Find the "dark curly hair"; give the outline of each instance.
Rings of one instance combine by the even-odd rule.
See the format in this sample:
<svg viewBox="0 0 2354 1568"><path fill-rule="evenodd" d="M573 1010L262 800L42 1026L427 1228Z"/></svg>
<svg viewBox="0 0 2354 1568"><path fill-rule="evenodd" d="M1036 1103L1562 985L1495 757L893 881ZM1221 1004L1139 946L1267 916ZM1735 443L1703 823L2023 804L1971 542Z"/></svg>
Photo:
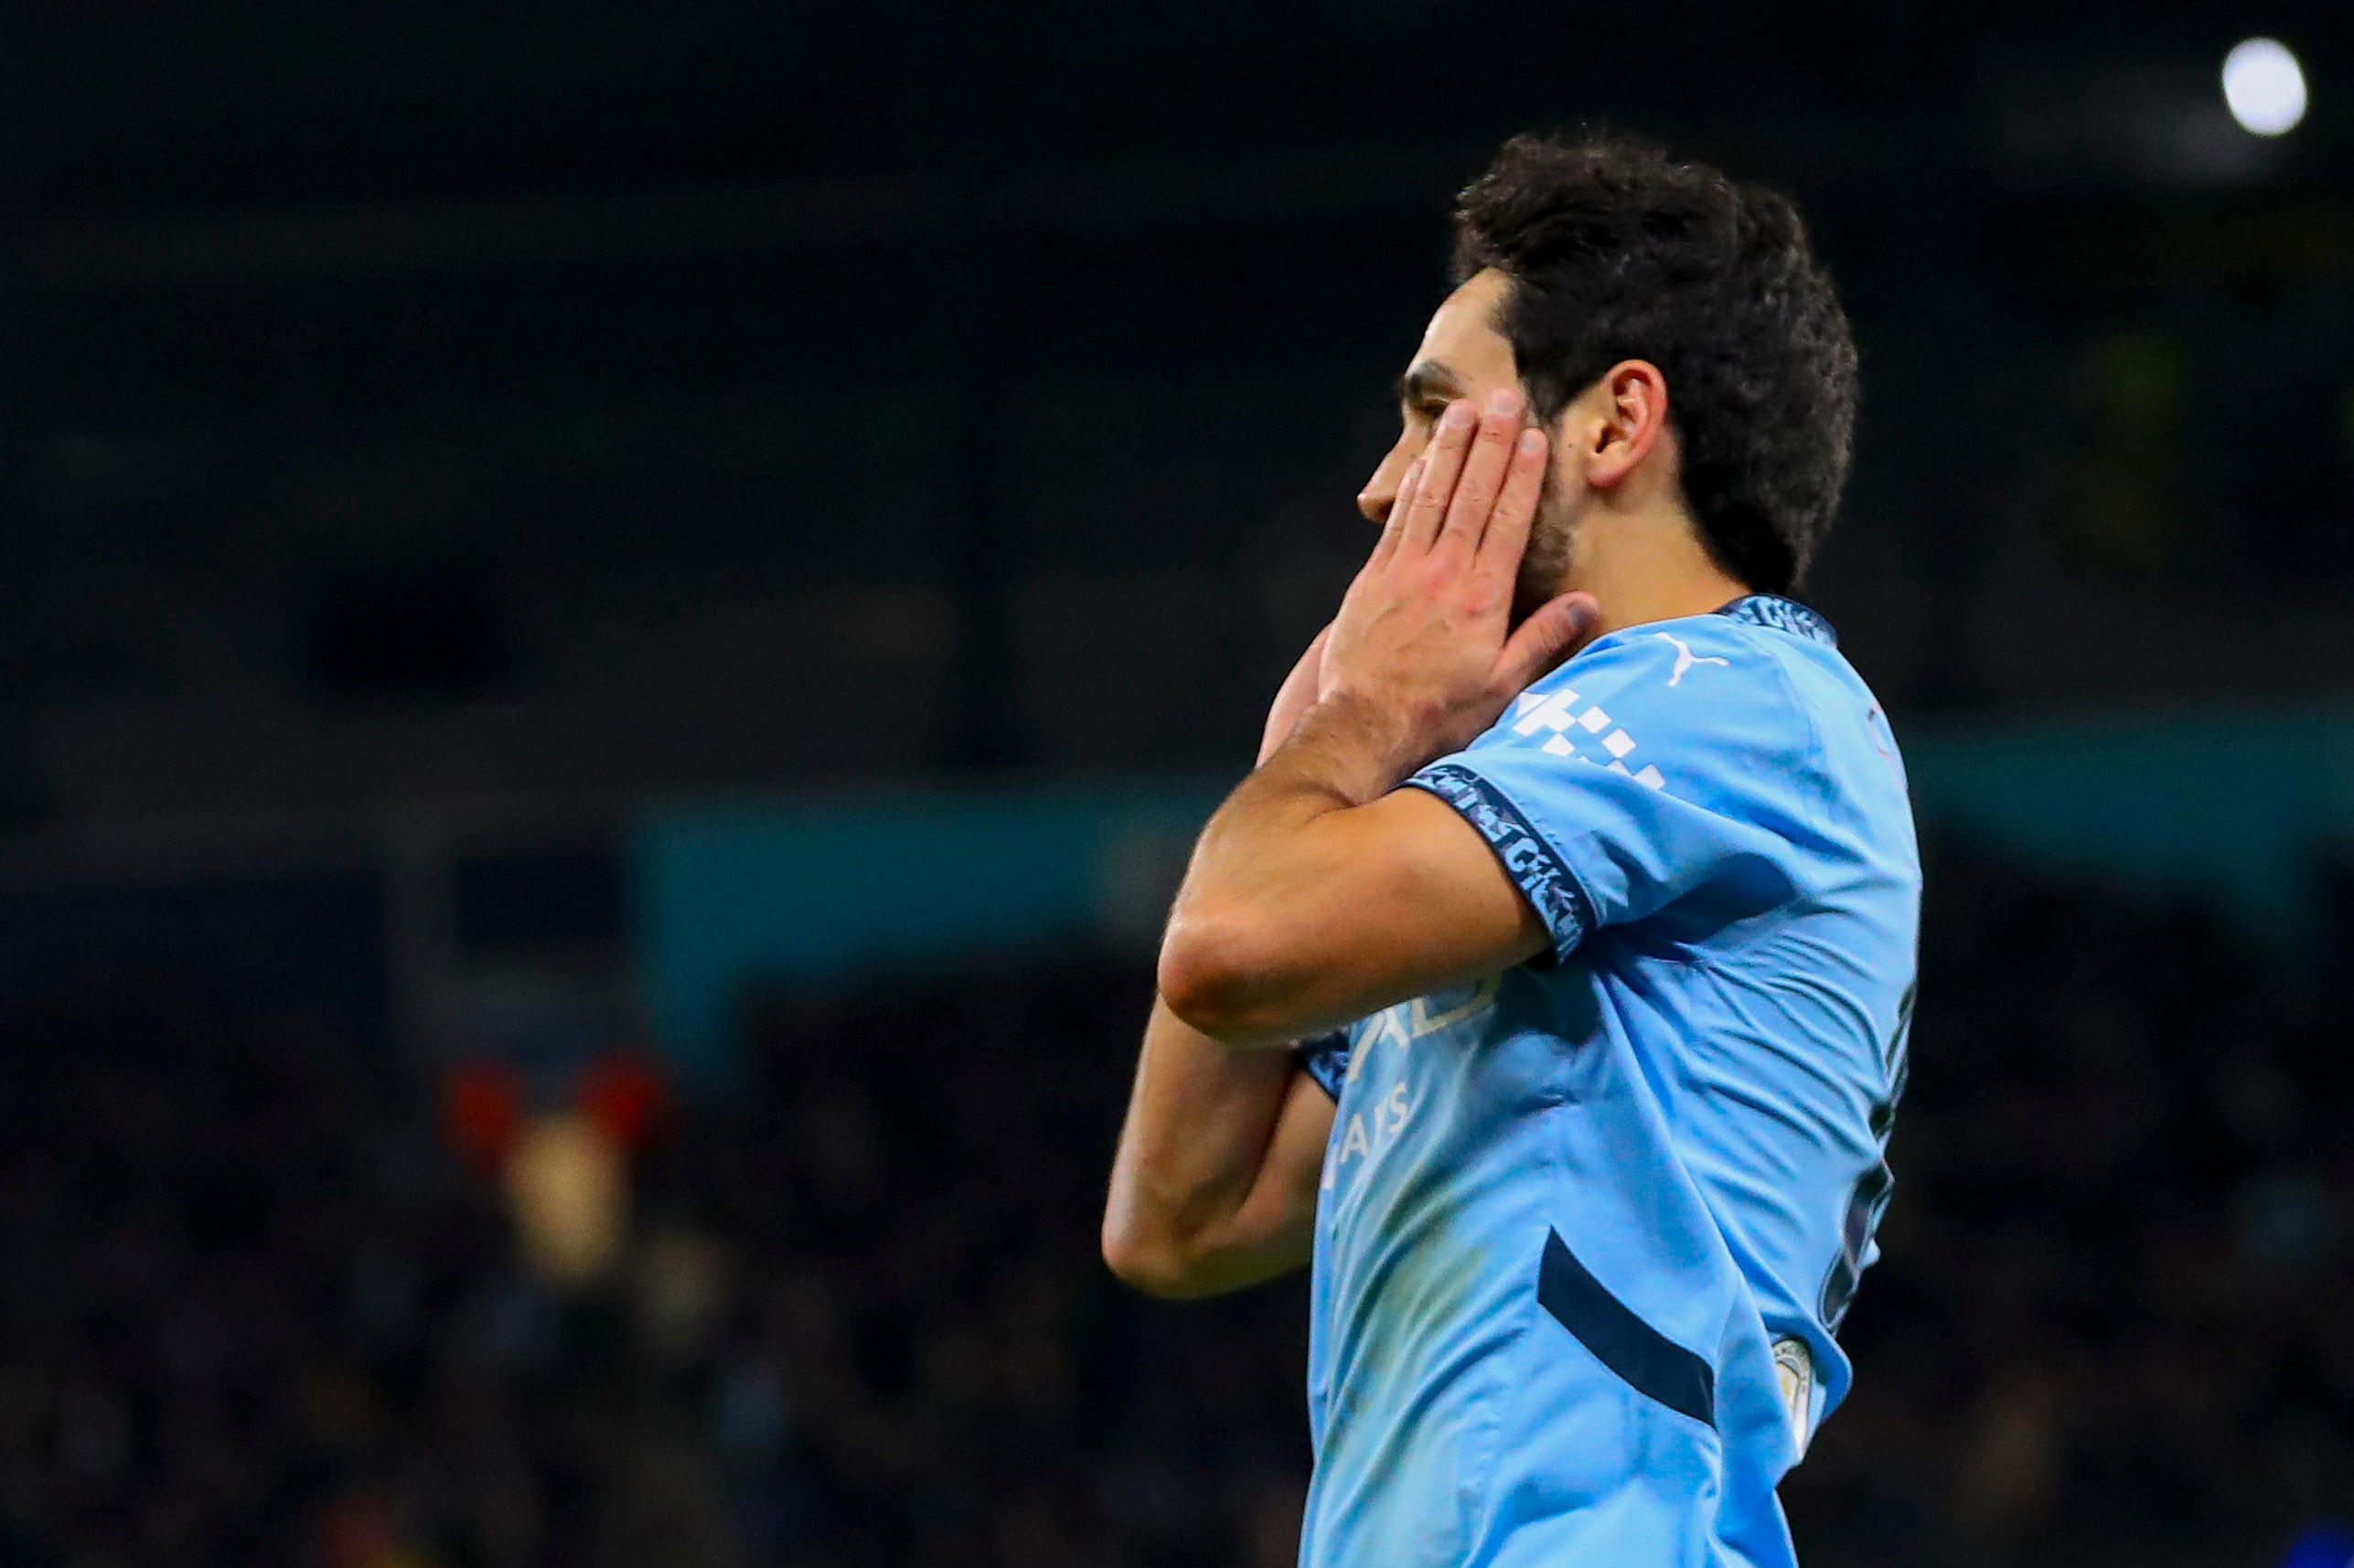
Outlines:
<svg viewBox="0 0 2354 1568"><path fill-rule="evenodd" d="M1511 341L1534 412L1546 422L1620 360L1642 357L1658 366L1669 388L1670 423L1679 438L1684 499L1721 567L1756 591L1781 592L1798 585L1833 520L1849 464L1856 393L1856 355L1848 321L1790 200L1700 165L1675 162L1655 146L1613 136L1515 136L1456 202L1452 271L1457 283L1492 267L1511 280L1497 325Z"/></svg>

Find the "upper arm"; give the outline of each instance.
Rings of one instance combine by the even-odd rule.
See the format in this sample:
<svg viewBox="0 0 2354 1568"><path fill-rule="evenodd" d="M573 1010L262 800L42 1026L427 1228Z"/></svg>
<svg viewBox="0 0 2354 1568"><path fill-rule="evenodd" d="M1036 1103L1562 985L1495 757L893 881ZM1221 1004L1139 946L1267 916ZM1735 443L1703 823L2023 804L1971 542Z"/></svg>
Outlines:
<svg viewBox="0 0 2354 1568"><path fill-rule="evenodd" d="M1398 1001L1486 977L1548 949L1548 931L1487 840L1450 804L1420 789L1401 788L1364 805L1328 813L1303 827L1291 851L1305 869L1257 899L1238 898L1214 932L1188 933L1174 925L1164 956L1163 991L1179 1015L1223 1040L1249 1043L1294 1039L1354 1020Z"/></svg>
<svg viewBox="0 0 2354 1568"><path fill-rule="evenodd" d="M1405 787L1362 806L1331 811L1301 826L1270 858L1281 865L1228 880L1199 933L1171 927L1192 951L1164 952L1163 990L1182 1015L1218 1038L1244 1044L1300 1037L1417 996L1484 978L1543 952L1566 955L1600 927L1649 919L1706 884L1710 917L1721 922L1773 907L1791 894L1793 845L1810 838L1815 779L1806 716L1795 710L1778 665L1725 628L1696 624L1680 636L1636 633L1589 650L1538 683L1472 745L1426 768ZM1683 669L1679 651L1696 651L1696 669Z"/></svg>

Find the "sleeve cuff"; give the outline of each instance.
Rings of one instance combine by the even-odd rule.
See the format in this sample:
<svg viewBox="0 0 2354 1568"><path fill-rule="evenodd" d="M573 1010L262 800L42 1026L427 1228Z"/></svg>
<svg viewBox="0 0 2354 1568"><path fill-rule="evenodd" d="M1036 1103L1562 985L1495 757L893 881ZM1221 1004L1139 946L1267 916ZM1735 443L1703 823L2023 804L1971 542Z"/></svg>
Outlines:
<svg viewBox="0 0 2354 1568"><path fill-rule="evenodd" d="M1509 876L1548 930L1556 960L1567 956L1596 926L1591 901L1555 848L1494 784L1476 772L1457 763L1438 763L1425 768L1405 782L1446 800L1486 840Z"/></svg>
<svg viewBox="0 0 2354 1568"><path fill-rule="evenodd" d="M1295 1053L1302 1068L1336 1104L1340 1101L1350 1062L1351 1049L1348 1034L1343 1030L1336 1030L1327 1035L1302 1042L1295 1048Z"/></svg>

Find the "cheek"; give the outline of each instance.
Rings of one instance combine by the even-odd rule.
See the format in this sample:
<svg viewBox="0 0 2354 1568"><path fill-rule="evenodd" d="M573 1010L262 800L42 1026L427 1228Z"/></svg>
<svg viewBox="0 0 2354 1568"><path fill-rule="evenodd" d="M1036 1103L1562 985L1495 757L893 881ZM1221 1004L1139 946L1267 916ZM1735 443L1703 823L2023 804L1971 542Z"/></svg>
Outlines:
<svg viewBox="0 0 2354 1568"><path fill-rule="evenodd" d="M1557 474L1548 474L1516 579L1515 614L1523 616L1561 592L1572 563L1575 514L1563 501L1564 484Z"/></svg>

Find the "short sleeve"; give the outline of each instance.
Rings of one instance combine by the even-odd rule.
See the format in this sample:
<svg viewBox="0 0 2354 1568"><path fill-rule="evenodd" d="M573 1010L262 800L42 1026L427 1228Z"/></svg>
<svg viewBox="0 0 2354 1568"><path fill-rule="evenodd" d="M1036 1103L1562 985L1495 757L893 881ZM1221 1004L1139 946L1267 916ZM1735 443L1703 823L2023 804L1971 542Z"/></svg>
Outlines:
<svg viewBox="0 0 2354 1568"><path fill-rule="evenodd" d="M1497 723L1463 751L1436 761L1407 781L1448 802L1487 842L1552 936L1555 955L1563 957L1600 929L1639 922L1673 906L1696 921L1717 925L1771 908L1792 896L1798 860L1822 816L1823 777L1807 718L1763 635L1725 618L1709 616L1613 633L1525 692Z"/></svg>
<svg viewBox="0 0 2354 1568"><path fill-rule="evenodd" d="M1348 1072L1351 1056L1351 1036L1344 1030L1337 1030L1317 1039L1300 1042L1295 1049L1295 1054L1302 1069L1337 1104Z"/></svg>

